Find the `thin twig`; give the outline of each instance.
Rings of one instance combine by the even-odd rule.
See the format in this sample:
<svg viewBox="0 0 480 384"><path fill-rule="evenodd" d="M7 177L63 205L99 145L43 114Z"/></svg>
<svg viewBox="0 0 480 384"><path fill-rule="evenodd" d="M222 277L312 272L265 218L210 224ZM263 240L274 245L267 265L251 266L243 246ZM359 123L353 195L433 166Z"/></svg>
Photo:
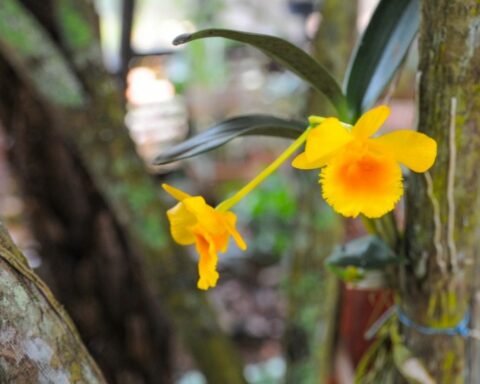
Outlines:
<svg viewBox="0 0 480 384"><path fill-rule="evenodd" d="M434 229L434 244L436 252L436 259L442 273L446 273L447 267L446 262L443 257L443 247L441 243L441 229L440 208L439 203L434 194L433 189L433 183L432 178L429 172L424 173L427 186L427 194L432 204L433 211Z"/></svg>
<svg viewBox="0 0 480 384"><path fill-rule="evenodd" d="M449 159L448 168L447 191L448 217L447 224L447 241L449 252L450 263L454 273L458 268L458 263L454 236L455 222L455 210L454 187L455 178L456 158L456 116L457 98L452 97L451 102L449 136Z"/></svg>

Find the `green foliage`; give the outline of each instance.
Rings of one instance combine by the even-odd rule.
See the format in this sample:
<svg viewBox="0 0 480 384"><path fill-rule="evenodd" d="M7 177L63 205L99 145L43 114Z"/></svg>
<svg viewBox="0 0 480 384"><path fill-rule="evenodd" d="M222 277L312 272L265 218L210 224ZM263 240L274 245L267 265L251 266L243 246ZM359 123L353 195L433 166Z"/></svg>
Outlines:
<svg viewBox="0 0 480 384"><path fill-rule="evenodd" d="M154 164L163 164L182 159L188 158L209 151L222 145L237 137L247 135L260 135L290 138L295 138L308 127L308 122L304 122L296 120L288 120L266 115L249 115L229 119L215 125L209 129L179 144L172 147L154 160Z"/></svg>
<svg viewBox="0 0 480 384"><path fill-rule="evenodd" d="M388 245L383 240L376 236L366 236L364 237L358 238L343 245L336 247L332 254L326 259L326 265L329 267L338 267L342 268L353 267L369 270L382 269L391 264L398 262L398 258Z"/></svg>
<svg viewBox="0 0 480 384"><path fill-rule="evenodd" d="M254 191L249 199L250 218L259 219L265 216L274 214L280 219L289 222L294 218L297 208L296 201L287 184L277 177L272 176L269 183L266 186L266 188L261 188Z"/></svg>
<svg viewBox="0 0 480 384"><path fill-rule="evenodd" d="M290 248L292 228L298 208L295 196L288 184L288 182L277 174L273 174L258 188L251 192L248 199L241 201L238 205L236 211L240 221L249 222L249 228L256 234L249 243L249 247L261 253L263 258L267 257L268 261L274 261L285 254Z"/></svg>
<svg viewBox="0 0 480 384"><path fill-rule="evenodd" d="M351 106L354 110L354 115L358 117L362 112L372 107L392 78L405 57L418 29L420 19L419 0L383 0L379 4L374 13L365 32L359 42L351 59L345 80L345 92Z"/></svg>
<svg viewBox="0 0 480 384"><path fill-rule="evenodd" d="M95 36L93 35L91 25L82 16L78 11L73 8L74 3L66 4L66 1L59 1L57 9L59 13L57 20L58 20L62 23L62 28L67 32L64 36L70 39L69 44L79 50L87 49L95 40Z"/></svg>
<svg viewBox="0 0 480 384"><path fill-rule="evenodd" d="M209 44L205 41L195 41L190 46L190 48L184 54L186 61L185 65L188 65L189 69L187 80L190 84L200 84L206 88L212 88L220 85L226 81L226 62L223 54L225 49L225 41L217 41ZM211 75L215 72L215 76Z"/></svg>
<svg viewBox="0 0 480 384"><path fill-rule="evenodd" d="M362 357L357 367L355 374L355 384L376 384L380 383L385 384L394 384L393 378L396 371L391 353L391 343L388 333L381 332L376 339Z"/></svg>
<svg viewBox="0 0 480 384"><path fill-rule="evenodd" d="M259 49L273 59L281 64L306 81L314 88L327 97L332 103L341 117L344 119L348 119L349 110L346 99L341 90L339 85L330 73L312 57L302 50L284 39L272 36L222 29L206 29L195 33L180 35L172 42L176 45L183 44L194 40L213 37L222 37L251 45Z"/></svg>
<svg viewBox="0 0 480 384"><path fill-rule="evenodd" d="M336 247L332 253L325 261L325 265L342 280L349 283L356 283L366 279L369 274L368 272L376 270L383 271L390 265L398 262L398 258L388 245L381 239L376 236L367 236L351 241L344 245Z"/></svg>
<svg viewBox="0 0 480 384"><path fill-rule="evenodd" d="M312 57L296 46L278 37L223 29L206 29L190 34L179 35L174 41L175 46L203 38L220 37L254 46L290 70L308 83L315 89L328 98L337 111L341 120L352 124L362 113L376 102L400 66L418 29L419 23L419 0L401 0L395 1L381 0L364 34L358 43L351 58L348 72L345 81L345 94L340 88L337 82L328 71ZM251 115L227 120L173 148L156 158L155 164L162 164L197 155L222 145L236 137L243 135L266 135L292 138L296 138L306 126L294 121L288 121L270 116Z"/></svg>

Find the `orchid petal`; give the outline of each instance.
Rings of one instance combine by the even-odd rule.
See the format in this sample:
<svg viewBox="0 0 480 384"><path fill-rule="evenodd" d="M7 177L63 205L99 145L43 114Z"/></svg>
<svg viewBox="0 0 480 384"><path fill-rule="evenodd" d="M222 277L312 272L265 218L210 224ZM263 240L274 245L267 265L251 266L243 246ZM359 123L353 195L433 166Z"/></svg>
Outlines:
<svg viewBox="0 0 480 384"><path fill-rule="evenodd" d="M191 212L187 210L184 204L180 202L174 206L174 207L167 211L167 215L170 223L170 230L172 237L178 244L185 245L189 245L195 243L195 238L192 233L190 229L197 221L195 217Z"/></svg>
<svg viewBox="0 0 480 384"><path fill-rule="evenodd" d="M325 165L332 156L340 149L353 140L353 137L349 130L340 124L339 120L335 118L327 118L318 126L312 129L308 135L305 148L305 152L296 157L292 163L292 166L302 169L308 169L319 168Z"/></svg>
<svg viewBox="0 0 480 384"><path fill-rule="evenodd" d="M378 146L385 153L390 155L396 160L415 172L425 172L432 166L435 160L437 152L437 144L435 140L422 133L410 130L399 130L384 135L380 137L371 140L374 146Z"/></svg>
<svg viewBox="0 0 480 384"><path fill-rule="evenodd" d="M390 114L390 110L388 106L383 105L372 109L363 114L357 122L352 129L352 133L356 139L360 139L360 140L368 138L377 132L387 119Z"/></svg>
<svg viewBox="0 0 480 384"><path fill-rule="evenodd" d="M182 201L187 198L191 197L190 195L184 192L165 183L163 185L162 183L162 188L174 198L179 201Z"/></svg>

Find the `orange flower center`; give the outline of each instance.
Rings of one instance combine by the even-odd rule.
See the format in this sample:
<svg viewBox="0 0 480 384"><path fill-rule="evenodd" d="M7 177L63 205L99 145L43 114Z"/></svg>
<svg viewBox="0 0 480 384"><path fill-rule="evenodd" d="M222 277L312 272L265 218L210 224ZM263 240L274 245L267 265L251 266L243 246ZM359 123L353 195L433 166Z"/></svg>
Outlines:
<svg viewBox="0 0 480 384"><path fill-rule="evenodd" d="M338 169L337 180L347 188L354 190L365 192L373 190L377 192L389 175L389 169L388 164L369 154L368 154L356 159L355 156L350 160L343 162Z"/></svg>
<svg viewBox="0 0 480 384"><path fill-rule="evenodd" d="M394 205L399 199L403 191L401 170L399 166L394 160L387 156L373 152L368 146L355 144L346 148L344 152L335 157L321 172L321 182L323 186L323 194L326 200L339 212L347 216L355 216L362 212L369 217L377 217L389 210L393 209Z"/></svg>

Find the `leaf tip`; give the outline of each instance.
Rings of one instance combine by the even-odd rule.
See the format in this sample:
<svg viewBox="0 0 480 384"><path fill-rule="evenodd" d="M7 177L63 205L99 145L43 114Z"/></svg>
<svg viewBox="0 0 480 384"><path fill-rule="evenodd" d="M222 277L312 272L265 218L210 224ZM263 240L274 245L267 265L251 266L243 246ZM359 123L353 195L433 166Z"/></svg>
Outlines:
<svg viewBox="0 0 480 384"><path fill-rule="evenodd" d="M178 36L173 40L172 44L176 46L179 45L186 43L191 39L192 34L190 33L185 33Z"/></svg>
<svg viewBox="0 0 480 384"><path fill-rule="evenodd" d="M168 160L162 155L160 155L153 159L152 164L153 165L162 165L168 163Z"/></svg>

